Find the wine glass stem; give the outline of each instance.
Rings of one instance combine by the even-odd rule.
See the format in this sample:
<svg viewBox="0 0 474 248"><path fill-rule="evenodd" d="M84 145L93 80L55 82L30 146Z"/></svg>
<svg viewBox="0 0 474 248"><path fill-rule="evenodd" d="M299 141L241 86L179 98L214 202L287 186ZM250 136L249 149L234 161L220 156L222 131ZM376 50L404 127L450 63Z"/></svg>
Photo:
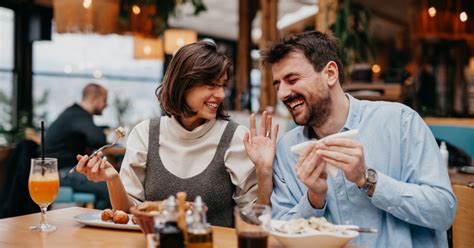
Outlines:
<svg viewBox="0 0 474 248"><path fill-rule="evenodd" d="M43 225L47 224L46 221L46 217L47 207L40 207L41 211L41 217L40 224Z"/></svg>

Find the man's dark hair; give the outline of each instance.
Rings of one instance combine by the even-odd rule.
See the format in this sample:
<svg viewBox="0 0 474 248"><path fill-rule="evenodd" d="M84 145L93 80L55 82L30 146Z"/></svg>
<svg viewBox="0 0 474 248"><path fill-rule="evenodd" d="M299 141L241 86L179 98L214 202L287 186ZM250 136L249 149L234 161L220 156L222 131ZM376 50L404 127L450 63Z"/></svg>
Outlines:
<svg viewBox="0 0 474 248"><path fill-rule="evenodd" d="M308 61L312 64L315 71L317 72L321 72L328 62L333 61L337 64L339 73L338 74L340 84L344 81L343 65L341 59L342 58L340 46L338 40L332 36L316 31L311 31L287 37L284 38L277 42L272 44L267 50L262 50L261 54L262 60L262 64L265 66L275 64L292 52L296 52L300 51L303 52Z"/></svg>
<svg viewBox="0 0 474 248"><path fill-rule="evenodd" d="M226 73L228 78L231 76L232 64L229 58L223 53L218 50L216 44L208 41L202 41L190 44L184 46L178 50L171 60L164 76L162 84L155 90L162 109L167 116L180 116L189 117L197 114L186 104L185 93L190 88L204 84L214 85L214 82L220 78ZM224 119L229 116L223 101L217 110L217 118Z"/></svg>

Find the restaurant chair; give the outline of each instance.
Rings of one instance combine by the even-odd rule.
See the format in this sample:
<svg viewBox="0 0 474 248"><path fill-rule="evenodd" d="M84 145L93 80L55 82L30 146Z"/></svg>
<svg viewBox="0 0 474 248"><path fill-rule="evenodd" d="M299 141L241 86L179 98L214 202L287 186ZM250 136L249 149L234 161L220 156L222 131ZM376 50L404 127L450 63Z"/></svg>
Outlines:
<svg viewBox="0 0 474 248"><path fill-rule="evenodd" d="M455 248L467 247L471 248L474 247L474 188L466 186L460 185L453 185L453 191L456 196L457 200L457 209L455 218L453 224L452 228L453 246Z"/></svg>
<svg viewBox="0 0 474 248"><path fill-rule="evenodd" d="M5 218L39 212L40 208L34 203L29 194L28 183L30 168L30 159L39 156L39 148L38 144L30 140L21 140L16 144L14 149L12 150L7 162L5 183L4 183L0 197L0 218Z"/></svg>
<svg viewBox="0 0 474 248"><path fill-rule="evenodd" d="M438 125L429 125L429 129L430 128L434 136L437 140L444 141L453 146L462 150L468 154L472 160L474 156L474 128L460 126Z"/></svg>
<svg viewBox="0 0 474 248"><path fill-rule="evenodd" d="M94 208L95 199L95 195L91 193L75 192L74 191L72 187L66 186L61 186L60 185L58 194L55 199L53 204L66 204L72 204L77 205L84 206L87 208Z"/></svg>

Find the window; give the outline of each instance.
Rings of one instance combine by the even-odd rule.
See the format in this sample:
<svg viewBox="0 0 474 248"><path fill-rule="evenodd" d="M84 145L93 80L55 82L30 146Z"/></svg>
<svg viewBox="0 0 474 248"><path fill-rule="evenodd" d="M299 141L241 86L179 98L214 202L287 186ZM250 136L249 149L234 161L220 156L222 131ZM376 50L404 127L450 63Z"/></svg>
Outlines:
<svg viewBox="0 0 474 248"><path fill-rule="evenodd" d="M60 34L53 33L52 41L35 42L33 48L33 86L35 121L44 120L47 125L51 124L64 109L74 103L80 101L82 89L88 82L96 82L106 87L109 91L108 100L108 106L104 111L102 116L95 116L96 124L114 128L121 124L127 127L132 127L143 119L161 115L160 108L155 96L155 90L162 78L162 62L155 60L133 60L133 38L129 36L112 35Z"/></svg>
<svg viewBox="0 0 474 248"><path fill-rule="evenodd" d="M12 10L0 7L0 134L7 130L12 128L11 114L12 108L12 92L14 60L13 61L14 41L14 13ZM6 140L0 135L0 145L6 144Z"/></svg>

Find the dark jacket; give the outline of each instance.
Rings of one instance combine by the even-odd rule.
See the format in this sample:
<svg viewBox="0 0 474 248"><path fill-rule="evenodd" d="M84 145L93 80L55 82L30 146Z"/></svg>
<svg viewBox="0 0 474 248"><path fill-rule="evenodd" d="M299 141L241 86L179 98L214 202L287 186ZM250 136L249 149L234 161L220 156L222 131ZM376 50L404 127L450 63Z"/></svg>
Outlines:
<svg viewBox="0 0 474 248"><path fill-rule="evenodd" d="M95 149L106 144L106 137L102 129L95 125L93 120L93 116L77 104L73 104L60 114L60 115L51 125L46 131L45 142L45 152L47 157L53 157L58 159L58 167L61 169L73 167L77 162L76 157L77 154L90 154Z"/></svg>

